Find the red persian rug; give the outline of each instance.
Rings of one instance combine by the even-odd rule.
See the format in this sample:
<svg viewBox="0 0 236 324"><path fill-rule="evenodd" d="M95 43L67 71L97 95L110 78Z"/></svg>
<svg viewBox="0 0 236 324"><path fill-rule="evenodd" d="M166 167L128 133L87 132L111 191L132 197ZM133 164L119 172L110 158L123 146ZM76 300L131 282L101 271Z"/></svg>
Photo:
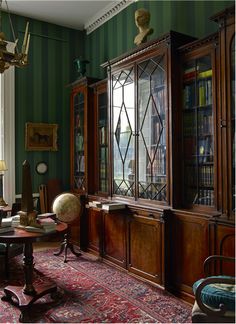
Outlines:
<svg viewBox="0 0 236 324"><path fill-rule="evenodd" d="M44 323L184 323L191 322L191 305L181 301L169 293L139 280L126 273L106 264L87 254L84 254L78 258L73 255L69 255L68 263L63 263L63 256L54 256L52 249L41 252L36 252L34 255L35 269L34 274L34 282L42 282L53 281L58 285L59 298L56 300L52 300L50 295L46 295L33 304L30 312L31 316L31 322ZM18 323L20 312L18 308L8 303L0 300L0 323ZM22 264L22 257L11 258L11 269L10 274L11 278L9 284L14 285L18 285L22 284L23 269ZM1 279L0 288L0 297L3 297L3 289L6 284Z"/></svg>

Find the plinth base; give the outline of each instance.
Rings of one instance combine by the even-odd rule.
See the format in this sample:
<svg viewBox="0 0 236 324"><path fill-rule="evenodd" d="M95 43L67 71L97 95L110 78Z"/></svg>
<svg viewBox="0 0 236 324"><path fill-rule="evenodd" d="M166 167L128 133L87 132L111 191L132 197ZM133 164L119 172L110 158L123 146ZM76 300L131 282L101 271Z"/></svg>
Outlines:
<svg viewBox="0 0 236 324"><path fill-rule="evenodd" d="M23 292L23 287L17 286L7 286L4 290L5 296L2 297L2 301L7 301L15 305L16 304L12 298L14 296L17 300L17 305L15 306L18 306L21 312L21 314L19 318L19 322L30 322L29 314L28 311L30 306L37 300L43 296L49 293L50 293L53 299L57 290L57 286L55 284L51 284L46 284L34 285L35 291L36 292L32 295L28 295Z"/></svg>

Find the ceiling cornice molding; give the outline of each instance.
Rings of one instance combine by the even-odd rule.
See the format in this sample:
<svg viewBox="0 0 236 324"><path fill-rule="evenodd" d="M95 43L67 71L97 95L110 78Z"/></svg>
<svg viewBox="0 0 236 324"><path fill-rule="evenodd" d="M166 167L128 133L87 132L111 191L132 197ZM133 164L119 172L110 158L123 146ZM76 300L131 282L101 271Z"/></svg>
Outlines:
<svg viewBox="0 0 236 324"><path fill-rule="evenodd" d="M95 16L86 23L85 23L84 28L86 31L87 36L89 34L106 22L114 16L116 15L124 9L134 2L138 1L136 0L125 0L117 1L117 0L107 6L102 10L98 12Z"/></svg>

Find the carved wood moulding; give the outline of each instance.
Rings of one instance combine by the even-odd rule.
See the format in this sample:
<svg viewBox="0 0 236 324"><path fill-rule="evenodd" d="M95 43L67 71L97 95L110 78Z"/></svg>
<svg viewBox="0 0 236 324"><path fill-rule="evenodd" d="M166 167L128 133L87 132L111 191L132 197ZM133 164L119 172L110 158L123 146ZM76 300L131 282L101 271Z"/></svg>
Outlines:
<svg viewBox="0 0 236 324"><path fill-rule="evenodd" d="M105 7L105 9L99 12L90 20L86 23L84 27L87 35L89 34L106 22L114 16L120 12L135 1L136 0L124 0L120 1L113 1L112 3Z"/></svg>

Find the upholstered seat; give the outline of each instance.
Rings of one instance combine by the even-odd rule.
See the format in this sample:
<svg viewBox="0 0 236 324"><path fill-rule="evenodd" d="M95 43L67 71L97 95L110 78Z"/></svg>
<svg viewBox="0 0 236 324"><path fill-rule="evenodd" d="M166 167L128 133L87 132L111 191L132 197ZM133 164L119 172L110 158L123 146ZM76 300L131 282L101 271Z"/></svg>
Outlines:
<svg viewBox="0 0 236 324"><path fill-rule="evenodd" d="M193 291L195 295L196 300L192 310L192 322L199 323L222 323L235 322L235 277L231 276L220 275L216 276L209 276L205 278L199 280L194 283L193 287ZM232 258L221 256L212 256L207 258L204 264L204 268L209 265L210 261L225 261L233 262L236 260ZM221 263L220 268L221 270L223 268Z"/></svg>
<svg viewBox="0 0 236 324"><path fill-rule="evenodd" d="M4 264L5 278L8 279L9 277L9 259L14 257L23 253L23 244L12 244L0 243L0 262ZM17 214L21 207L21 204L19 203L13 203L12 205L11 212L11 216L13 216ZM2 217L6 217L6 215L7 214L3 213L0 215L1 219ZM1 261L2 259L3 261L3 262Z"/></svg>

